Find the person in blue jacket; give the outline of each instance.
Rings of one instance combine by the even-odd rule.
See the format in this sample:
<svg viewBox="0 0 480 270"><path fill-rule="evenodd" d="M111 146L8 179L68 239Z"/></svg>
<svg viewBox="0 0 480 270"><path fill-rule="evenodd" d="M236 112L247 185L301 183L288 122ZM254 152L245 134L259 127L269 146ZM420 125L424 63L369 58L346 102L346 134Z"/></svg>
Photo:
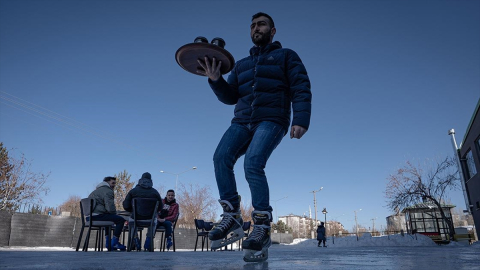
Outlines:
<svg viewBox="0 0 480 270"><path fill-rule="evenodd" d="M317 233L318 248L319 246L320 248L323 241L323 247L326 247L326 231L324 226L324 222L321 222L320 226L319 224L316 231Z"/></svg>
<svg viewBox="0 0 480 270"><path fill-rule="evenodd" d="M254 45L250 50L250 55L236 62L226 81L219 70L223 62L207 58L197 60L203 69L198 72L208 77L208 83L219 100L228 105L235 105L234 116L230 126L224 134L218 145L213 158L216 179L220 197L219 201L223 209L222 221L209 234L209 239L213 241L212 248L216 249L236 241L243 236L240 208L240 197L238 193L234 173L234 166L239 157L244 156L244 166L245 176L250 188L253 208L252 218L254 222L253 231L242 244L245 254L244 261L260 261L268 258L268 248L271 244L270 235L270 225L273 210L269 201L269 188L264 169L269 157L287 133L293 138L300 139L307 132L310 122L312 94L310 88L310 81L305 67L295 51L285 48L278 41L272 42L276 31L273 19L266 13L260 12L252 16L250 28L251 39ZM225 240L225 237L234 231L233 237Z"/></svg>

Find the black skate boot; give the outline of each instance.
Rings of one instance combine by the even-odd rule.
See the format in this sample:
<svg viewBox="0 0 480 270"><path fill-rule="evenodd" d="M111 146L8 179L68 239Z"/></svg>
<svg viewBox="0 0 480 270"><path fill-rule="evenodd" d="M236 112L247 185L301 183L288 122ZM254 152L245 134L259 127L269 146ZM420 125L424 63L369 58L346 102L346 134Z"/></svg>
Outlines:
<svg viewBox="0 0 480 270"><path fill-rule="evenodd" d="M252 217L254 224L253 230L247 238L247 239L243 241L242 246L244 250L244 261L249 262L260 262L264 261L268 259L268 249L271 245L270 231L271 231L270 223L272 218L270 212L264 211L252 211Z"/></svg>
<svg viewBox="0 0 480 270"><path fill-rule="evenodd" d="M222 215L222 221L211 230L208 235L209 239L212 241L211 248L213 250L226 246L239 240L244 236L243 225L243 221L241 215L240 209L234 209L231 203L225 200L219 200L220 203L224 211Z"/></svg>

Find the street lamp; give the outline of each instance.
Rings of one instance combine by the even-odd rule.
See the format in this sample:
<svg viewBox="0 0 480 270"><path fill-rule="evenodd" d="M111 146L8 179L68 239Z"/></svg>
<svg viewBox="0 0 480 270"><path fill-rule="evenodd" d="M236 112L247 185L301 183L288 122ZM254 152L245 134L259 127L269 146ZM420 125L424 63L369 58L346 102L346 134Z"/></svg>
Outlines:
<svg viewBox="0 0 480 270"><path fill-rule="evenodd" d="M319 190L315 190L309 193L313 193L314 197L314 202L315 218L315 225L313 226L317 226L317 211L316 196L315 197L316 193L317 192L318 192L322 190L323 188L322 186Z"/></svg>
<svg viewBox="0 0 480 270"><path fill-rule="evenodd" d="M356 232L357 242L358 240L358 230L357 215L357 211L361 211L363 209L358 209L360 210L354 210L355 216L356 231Z"/></svg>
<svg viewBox="0 0 480 270"><path fill-rule="evenodd" d="M325 227L327 223L326 220L326 214L328 213L325 207L322 211L322 212L325 216Z"/></svg>
<svg viewBox="0 0 480 270"><path fill-rule="evenodd" d="M279 201L283 199L288 198L288 196L285 196L285 197L275 200L271 200L275 202L275 213L277 222L278 224L278 216L277 203L276 205L277 201Z"/></svg>
<svg viewBox="0 0 480 270"><path fill-rule="evenodd" d="M191 170L194 170L198 168L194 166L194 167L191 168L180 173L175 173L167 172L162 170L159 172L164 173L171 174L176 176L175 192L177 192L178 180L179 175L187 172Z"/></svg>

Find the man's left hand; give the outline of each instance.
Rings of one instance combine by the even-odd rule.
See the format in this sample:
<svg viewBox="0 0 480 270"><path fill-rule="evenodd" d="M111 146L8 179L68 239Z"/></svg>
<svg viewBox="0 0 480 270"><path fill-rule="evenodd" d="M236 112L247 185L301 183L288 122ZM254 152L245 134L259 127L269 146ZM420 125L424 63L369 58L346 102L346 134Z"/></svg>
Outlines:
<svg viewBox="0 0 480 270"><path fill-rule="evenodd" d="M308 130L300 126L296 125L295 125L291 127L290 137L291 139L294 138L300 139L307 131Z"/></svg>

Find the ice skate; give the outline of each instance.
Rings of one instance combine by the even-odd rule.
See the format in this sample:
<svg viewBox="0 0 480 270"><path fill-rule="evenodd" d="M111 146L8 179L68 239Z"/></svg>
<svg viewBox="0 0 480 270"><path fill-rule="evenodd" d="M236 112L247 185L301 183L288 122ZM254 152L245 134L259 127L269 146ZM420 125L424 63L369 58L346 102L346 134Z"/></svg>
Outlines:
<svg viewBox="0 0 480 270"><path fill-rule="evenodd" d="M222 215L222 221L210 231L208 237L212 242L211 247L212 251L233 243L239 240L244 236L243 225L243 221L241 217L240 209L234 209L231 203L225 200L219 200L220 204L221 204L224 211Z"/></svg>
<svg viewBox="0 0 480 270"><path fill-rule="evenodd" d="M254 226L253 230L250 234L247 239L243 241L242 246L244 253L244 262L262 262L268 259L268 249L271 245L270 231L271 213L266 211L252 211L252 218L254 222Z"/></svg>

